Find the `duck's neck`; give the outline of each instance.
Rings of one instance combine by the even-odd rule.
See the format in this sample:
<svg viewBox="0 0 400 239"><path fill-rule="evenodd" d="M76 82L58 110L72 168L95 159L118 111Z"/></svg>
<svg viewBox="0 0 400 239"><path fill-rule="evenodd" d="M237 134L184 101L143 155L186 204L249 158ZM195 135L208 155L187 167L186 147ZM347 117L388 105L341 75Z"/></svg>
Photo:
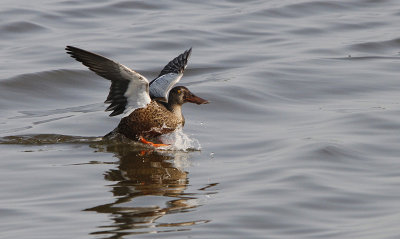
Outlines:
<svg viewBox="0 0 400 239"><path fill-rule="evenodd" d="M166 108L170 111L179 119L183 122L184 122L184 118L182 112L182 105L178 104L168 104L167 103Z"/></svg>
<svg viewBox="0 0 400 239"><path fill-rule="evenodd" d="M167 104L167 106L168 110L172 112L173 113L178 116L178 115L181 116L182 114L182 105L176 104Z"/></svg>

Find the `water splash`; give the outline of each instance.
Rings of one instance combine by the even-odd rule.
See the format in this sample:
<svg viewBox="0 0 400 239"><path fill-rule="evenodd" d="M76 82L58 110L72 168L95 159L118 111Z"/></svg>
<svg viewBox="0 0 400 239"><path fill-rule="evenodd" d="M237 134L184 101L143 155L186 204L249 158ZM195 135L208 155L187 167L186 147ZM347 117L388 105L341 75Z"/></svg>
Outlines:
<svg viewBox="0 0 400 239"><path fill-rule="evenodd" d="M197 150L201 150L201 146L198 140L194 138L192 138L183 132L182 128L180 128L171 133L160 136L159 138L164 144L168 144L171 145L167 147L164 149L171 150L180 150L184 151Z"/></svg>

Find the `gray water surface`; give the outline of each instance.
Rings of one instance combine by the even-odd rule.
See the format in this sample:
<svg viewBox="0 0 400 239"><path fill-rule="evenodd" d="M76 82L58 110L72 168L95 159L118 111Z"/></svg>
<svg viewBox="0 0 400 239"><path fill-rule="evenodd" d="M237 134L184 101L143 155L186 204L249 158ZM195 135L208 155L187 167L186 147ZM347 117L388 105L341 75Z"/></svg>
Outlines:
<svg viewBox="0 0 400 239"><path fill-rule="evenodd" d="M400 204L400 101L399 97L400 41L400 2L396 0L375 1L369 0L201 1L50 1L3 1L0 5L0 161L0 238L337 238L400 238ZM118 125L120 118L107 116L105 102L110 82L92 73L65 53L65 45L71 45L99 53L130 67L151 79L156 76L167 62L188 48L193 46L193 52L181 83L197 95L210 101L208 105L185 104L183 109L186 120L184 135L200 145L196 150L152 150L137 143L105 141L100 138Z"/></svg>

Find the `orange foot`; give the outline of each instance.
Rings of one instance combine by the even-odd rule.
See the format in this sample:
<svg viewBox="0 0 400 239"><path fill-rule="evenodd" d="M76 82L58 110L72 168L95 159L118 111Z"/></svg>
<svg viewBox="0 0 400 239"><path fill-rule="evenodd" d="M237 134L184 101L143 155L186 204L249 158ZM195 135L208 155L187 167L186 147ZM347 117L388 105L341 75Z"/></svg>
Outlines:
<svg viewBox="0 0 400 239"><path fill-rule="evenodd" d="M139 137L139 141L140 141L145 144L155 147L170 146L167 144L156 144L152 142L148 141L141 136Z"/></svg>

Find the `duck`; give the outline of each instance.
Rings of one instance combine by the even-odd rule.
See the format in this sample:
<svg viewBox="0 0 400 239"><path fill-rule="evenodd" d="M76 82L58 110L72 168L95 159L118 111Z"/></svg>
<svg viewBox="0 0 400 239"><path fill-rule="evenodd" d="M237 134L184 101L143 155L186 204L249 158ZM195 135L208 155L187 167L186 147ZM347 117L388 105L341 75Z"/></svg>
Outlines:
<svg viewBox="0 0 400 239"><path fill-rule="evenodd" d="M95 53L87 51L77 47L71 46L66 46L65 50L71 57L80 62L98 75L106 79L111 81L109 93L105 101L109 105L105 111L111 111L110 117L124 114L118 125L114 130L104 137L114 134L120 134L132 140L139 141L145 144L155 147L167 146L166 144L160 143L154 143L147 139L155 139L164 134L170 133L179 128L183 128L185 123L185 119L182 113L182 105L188 102L198 104L208 104L208 101L195 95L186 86L174 86L179 82L182 77L192 51L192 47L173 59L163 68L158 76L150 82L144 76L133 70L117 62Z"/></svg>

